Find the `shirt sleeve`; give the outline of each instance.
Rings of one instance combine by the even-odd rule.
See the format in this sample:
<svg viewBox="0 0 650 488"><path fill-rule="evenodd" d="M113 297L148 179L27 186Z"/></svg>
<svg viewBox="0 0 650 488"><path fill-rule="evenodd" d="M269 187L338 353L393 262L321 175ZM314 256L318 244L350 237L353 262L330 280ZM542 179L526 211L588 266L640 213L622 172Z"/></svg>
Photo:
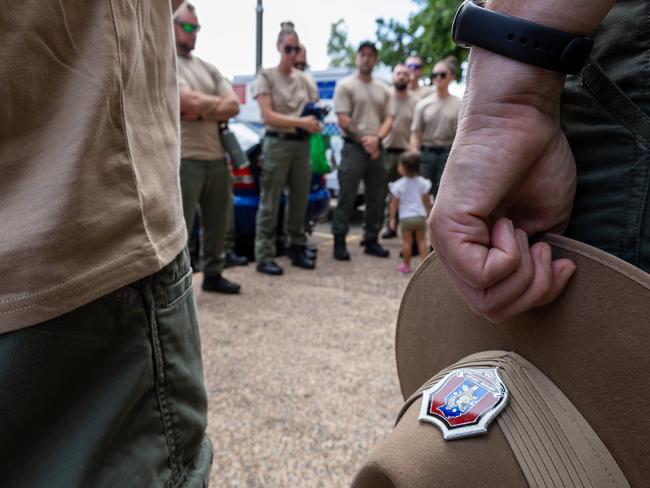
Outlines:
<svg viewBox="0 0 650 488"><path fill-rule="evenodd" d="M422 177L420 177L421 189L421 193L422 195L427 194L429 193L432 187L432 183L429 179Z"/></svg>
<svg viewBox="0 0 650 488"><path fill-rule="evenodd" d="M212 77L214 81L215 85L215 94L219 96L225 96L229 95L236 96L230 84L223 76L216 67L211 67Z"/></svg>
<svg viewBox="0 0 650 488"><path fill-rule="evenodd" d="M254 82L252 86L252 93L254 99L261 95L271 95L271 85L269 81L268 77L263 70L257 77Z"/></svg>
<svg viewBox="0 0 650 488"><path fill-rule="evenodd" d="M178 70L177 71L177 75L178 83L179 87L189 87L190 85L186 78L185 73L185 68L182 67L184 66L179 64Z"/></svg>
<svg viewBox="0 0 650 488"><path fill-rule="evenodd" d="M415 109L411 126L411 132L420 131L422 130L422 124L423 104L419 102L415 105Z"/></svg>
<svg viewBox="0 0 650 488"><path fill-rule="evenodd" d="M306 75L305 74L305 78L307 82L308 92L309 98L311 102L318 102L320 98L318 88L316 82L310 77Z"/></svg>
<svg viewBox="0 0 650 488"><path fill-rule="evenodd" d="M343 84L339 82L336 84L333 104L335 113L340 114L338 113L350 115L352 111L352 103L350 90Z"/></svg>
<svg viewBox="0 0 650 488"><path fill-rule="evenodd" d="M386 112L387 116L393 116L393 118L396 114L396 104L395 97L393 97L391 91L390 93L390 89L386 88L387 98L387 103Z"/></svg>
<svg viewBox="0 0 650 488"><path fill-rule="evenodd" d="M400 183L401 179L394 182L390 182L388 185L390 193L397 198L400 199L403 191L402 186Z"/></svg>
<svg viewBox="0 0 650 488"><path fill-rule="evenodd" d="M456 108L455 114L452 125L454 137L457 131L459 113L460 105L460 100L457 100L455 110Z"/></svg>

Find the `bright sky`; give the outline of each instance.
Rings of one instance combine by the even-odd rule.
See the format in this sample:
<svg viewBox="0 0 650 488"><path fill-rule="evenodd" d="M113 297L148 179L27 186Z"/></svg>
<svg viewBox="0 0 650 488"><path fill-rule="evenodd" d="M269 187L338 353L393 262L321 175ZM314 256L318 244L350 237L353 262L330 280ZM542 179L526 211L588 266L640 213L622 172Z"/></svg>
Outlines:
<svg viewBox="0 0 650 488"><path fill-rule="evenodd" d="M302 43L306 45L308 52L308 60L313 70L327 69L329 61L326 50L331 24L343 17L348 27L348 39L355 45L365 39L375 39L375 18L382 17L406 21L417 6L410 0L264 0L263 5L264 9L263 32L264 39L263 62L264 67L276 65L280 57L275 45L281 21L290 20L294 22ZM198 36L195 54L213 64L228 78L238 75L255 73L256 0L190 0L196 7L201 29Z"/></svg>

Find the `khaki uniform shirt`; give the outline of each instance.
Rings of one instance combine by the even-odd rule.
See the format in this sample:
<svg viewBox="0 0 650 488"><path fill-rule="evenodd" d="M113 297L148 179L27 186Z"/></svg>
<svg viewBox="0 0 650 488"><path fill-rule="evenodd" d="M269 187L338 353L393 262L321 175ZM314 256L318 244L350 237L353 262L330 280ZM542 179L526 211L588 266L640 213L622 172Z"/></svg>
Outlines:
<svg viewBox="0 0 650 488"><path fill-rule="evenodd" d="M181 119L181 158L207 161L225 159L225 154L221 140L218 122L210 120L186 121ZM184 86L207 95L218 96L235 95L229 84L214 66L196 57L186 58L178 55L178 68L179 86Z"/></svg>
<svg viewBox="0 0 650 488"><path fill-rule="evenodd" d="M63 2L47 0L38 2L38 15L24 15L24 8L3 9L2 18L4 43L0 44L0 63L2 67L0 126L0 329L2 333L39 323L72 310L161 269L179 254L186 242L179 183L179 130L178 95L170 3L148 0L139 1L136 14L131 1L91 2Z"/></svg>
<svg viewBox="0 0 650 488"><path fill-rule="evenodd" d="M376 136L381 125L388 116L395 114L395 108L393 104L390 89L385 83L374 79L369 82L365 82L359 79L356 73L339 81L336 86L334 97L334 111L338 114L346 114L352 118L351 131L343 131L345 136L353 138L358 138L368 135Z"/></svg>
<svg viewBox="0 0 650 488"><path fill-rule="evenodd" d="M261 95L271 95L272 111L289 116L300 117L307 102L318 102L318 94L315 83L302 71L293 69L290 75L286 76L280 72L278 67L263 69L254 81L252 88L253 97L256 98ZM280 132L296 132L295 128L276 127L266 124L265 129Z"/></svg>
<svg viewBox="0 0 650 488"><path fill-rule="evenodd" d="M383 141L384 148L406 149L409 147L412 121L415 107L418 101L417 97L408 91L405 98L401 98L397 97L393 88L392 95L393 103L395 110L395 114L393 124L390 132Z"/></svg>
<svg viewBox="0 0 650 488"><path fill-rule="evenodd" d="M419 86L417 90L409 90L410 93L416 97L418 101L423 99L435 93L436 91L436 87L431 85L424 86Z"/></svg>
<svg viewBox="0 0 650 488"><path fill-rule="evenodd" d="M437 94L433 94L417 103L411 129L413 131L422 131L422 145L433 146L447 146L452 144L456 133L460 101L457 97L450 95L443 99L438 98Z"/></svg>

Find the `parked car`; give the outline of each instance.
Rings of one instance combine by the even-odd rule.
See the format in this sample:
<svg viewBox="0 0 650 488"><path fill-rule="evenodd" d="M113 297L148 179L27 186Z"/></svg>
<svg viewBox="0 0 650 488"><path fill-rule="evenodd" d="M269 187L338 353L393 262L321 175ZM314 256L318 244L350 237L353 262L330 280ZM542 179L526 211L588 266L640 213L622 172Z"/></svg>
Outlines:
<svg viewBox="0 0 650 488"><path fill-rule="evenodd" d="M235 250L237 254L253 258L257 210L259 206L260 192L259 180L262 163L262 154L261 145L263 134L263 129L253 124L237 121L229 122L229 127L246 153L251 163L249 167L233 168L233 184L235 219ZM305 217L305 227L308 233L311 233L316 223L326 218L329 211L330 197L324 176L313 174L311 182L308 207ZM284 228L285 205L287 197L282 194L278 218L277 237L277 254L283 254L286 239Z"/></svg>

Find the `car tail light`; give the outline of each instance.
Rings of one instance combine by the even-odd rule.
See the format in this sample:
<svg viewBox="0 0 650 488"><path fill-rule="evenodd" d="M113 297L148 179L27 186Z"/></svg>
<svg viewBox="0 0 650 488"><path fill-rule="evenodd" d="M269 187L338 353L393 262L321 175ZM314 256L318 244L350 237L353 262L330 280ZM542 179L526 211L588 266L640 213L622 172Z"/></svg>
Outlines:
<svg viewBox="0 0 650 488"><path fill-rule="evenodd" d="M239 168L233 168L233 189L255 189L255 182L249 166Z"/></svg>

